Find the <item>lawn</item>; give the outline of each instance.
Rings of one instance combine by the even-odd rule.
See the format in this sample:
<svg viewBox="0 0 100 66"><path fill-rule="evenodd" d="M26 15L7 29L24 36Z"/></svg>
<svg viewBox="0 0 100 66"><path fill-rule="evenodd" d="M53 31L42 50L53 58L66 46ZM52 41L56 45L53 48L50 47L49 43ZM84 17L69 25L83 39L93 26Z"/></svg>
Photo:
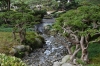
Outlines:
<svg viewBox="0 0 100 66"><path fill-rule="evenodd" d="M10 54L9 53L10 49L15 45L16 45L20 44L18 42L13 40L13 37L11 32L0 32L0 53Z"/></svg>

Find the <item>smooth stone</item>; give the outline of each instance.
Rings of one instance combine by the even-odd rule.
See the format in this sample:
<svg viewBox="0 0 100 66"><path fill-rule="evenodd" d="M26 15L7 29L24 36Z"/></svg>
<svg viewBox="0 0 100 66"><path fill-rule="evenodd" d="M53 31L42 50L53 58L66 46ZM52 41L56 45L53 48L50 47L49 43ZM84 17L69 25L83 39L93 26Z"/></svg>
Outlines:
<svg viewBox="0 0 100 66"><path fill-rule="evenodd" d="M55 62L54 62L53 66L60 66L61 64L57 61Z"/></svg>
<svg viewBox="0 0 100 66"><path fill-rule="evenodd" d="M65 63L69 60L71 55L67 55L63 57L61 63L60 61L61 64Z"/></svg>
<svg viewBox="0 0 100 66"><path fill-rule="evenodd" d="M62 66L73 66L73 65L69 63L66 63L62 64Z"/></svg>

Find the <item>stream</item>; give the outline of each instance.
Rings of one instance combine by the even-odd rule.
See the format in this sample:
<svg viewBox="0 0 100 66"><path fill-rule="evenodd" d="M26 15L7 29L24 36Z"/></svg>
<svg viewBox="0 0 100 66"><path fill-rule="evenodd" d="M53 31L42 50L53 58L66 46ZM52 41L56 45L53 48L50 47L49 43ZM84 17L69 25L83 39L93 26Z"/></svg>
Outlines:
<svg viewBox="0 0 100 66"><path fill-rule="evenodd" d="M22 60L29 66L53 66L53 63L56 61L61 61L61 60L67 53L67 49L62 45L62 41L63 42L67 44L67 41L66 43L64 37L60 36L61 35L57 35L54 37L55 36L51 36L44 34L40 35L43 36L45 40L46 44L44 44L43 48L39 48L34 50L32 53L27 56L25 56ZM37 29L41 32L43 32L43 26L46 25L52 25L52 24L54 20L55 19L43 19L44 22L42 24L38 25L38 28Z"/></svg>

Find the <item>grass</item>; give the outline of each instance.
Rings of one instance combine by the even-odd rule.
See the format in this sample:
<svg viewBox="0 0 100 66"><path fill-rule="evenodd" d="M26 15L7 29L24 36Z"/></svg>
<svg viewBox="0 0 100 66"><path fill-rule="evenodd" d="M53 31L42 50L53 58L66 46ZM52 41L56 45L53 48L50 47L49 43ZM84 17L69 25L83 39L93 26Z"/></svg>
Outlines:
<svg viewBox="0 0 100 66"><path fill-rule="evenodd" d="M0 32L0 53L10 54L9 53L10 49L15 45L18 45L19 43L14 41L12 35L12 33L10 32Z"/></svg>

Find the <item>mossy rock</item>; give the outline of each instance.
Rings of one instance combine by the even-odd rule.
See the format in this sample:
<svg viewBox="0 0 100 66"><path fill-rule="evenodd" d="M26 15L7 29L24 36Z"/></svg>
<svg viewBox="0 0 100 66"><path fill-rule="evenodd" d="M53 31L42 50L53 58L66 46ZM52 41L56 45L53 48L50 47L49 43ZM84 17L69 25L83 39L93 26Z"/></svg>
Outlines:
<svg viewBox="0 0 100 66"><path fill-rule="evenodd" d="M38 38L43 42L41 43L45 44L45 39L41 36L37 36L37 38Z"/></svg>
<svg viewBox="0 0 100 66"><path fill-rule="evenodd" d="M35 38L35 39L37 42L37 47L41 48L42 46L43 48L43 44L44 44L40 38Z"/></svg>
<svg viewBox="0 0 100 66"><path fill-rule="evenodd" d="M28 33L26 36L25 45L29 45L33 50L37 48L39 48L43 46L44 43L45 45L45 41L44 38L39 35L35 33Z"/></svg>

